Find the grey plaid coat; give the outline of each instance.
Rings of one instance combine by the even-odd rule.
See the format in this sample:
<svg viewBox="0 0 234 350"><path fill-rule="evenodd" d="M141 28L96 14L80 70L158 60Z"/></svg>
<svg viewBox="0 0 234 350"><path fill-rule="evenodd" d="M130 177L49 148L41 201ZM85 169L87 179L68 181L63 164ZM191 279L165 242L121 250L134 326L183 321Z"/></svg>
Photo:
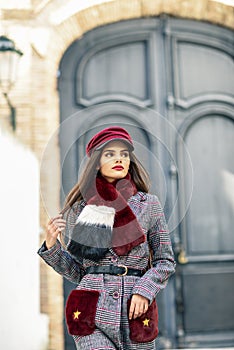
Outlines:
<svg viewBox="0 0 234 350"><path fill-rule="evenodd" d="M170 276L174 273L175 265L171 243L163 211L158 199L155 195L139 192L128 200L128 204L136 216L143 230L147 237L147 241L132 249L128 255L124 256L117 256L112 249L98 262L85 259L78 261L73 259L69 253L62 247L59 241L48 251L43 243L38 253L44 261L60 274L77 285L77 289L99 290L100 294L97 306L95 321L96 328L93 334L86 336L74 336L77 349L88 350L94 349L145 350L151 350L155 349L155 342L139 343L133 343L129 338L129 327L127 311L127 300L134 294L139 294L147 298L151 303L159 291L165 287ZM152 249L153 253L152 267L142 277L132 276L118 276L103 274L89 274L83 275L83 269L94 265L124 265L130 268L140 269L144 269L148 266L149 252L149 244ZM75 204L65 219L67 220L66 235L71 236L72 230L75 224L77 217L85 206L86 202L82 201Z"/></svg>

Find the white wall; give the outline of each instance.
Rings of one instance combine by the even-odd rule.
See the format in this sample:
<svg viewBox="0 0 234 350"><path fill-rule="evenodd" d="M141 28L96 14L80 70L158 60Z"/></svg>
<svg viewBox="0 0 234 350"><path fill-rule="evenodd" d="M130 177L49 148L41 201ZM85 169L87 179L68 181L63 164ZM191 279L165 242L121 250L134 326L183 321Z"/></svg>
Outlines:
<svg viewBox="0 0 234 350"><path fill-rule="evenodd" d="M48 319L45 315L40 314L39 303L40 298L39 273L39 259L37 255L37 251L39 243L39 177L38 162L31 152L14 140L14 138L4 133L0 129L0 279L1 283L0 296L0 349L7 350L43 350L47 348L48 330Z"/></svg>

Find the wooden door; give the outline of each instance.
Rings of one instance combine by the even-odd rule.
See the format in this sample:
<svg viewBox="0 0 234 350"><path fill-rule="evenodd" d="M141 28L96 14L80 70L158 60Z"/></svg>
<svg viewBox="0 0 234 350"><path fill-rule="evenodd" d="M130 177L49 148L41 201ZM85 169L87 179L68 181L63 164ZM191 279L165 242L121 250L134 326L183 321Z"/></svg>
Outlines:
<svg viewBox="0 0 234 350"><path fill-rule="evenodd" d="M233 185L233 66L233 40L231 31L211 25L196 22L162 17L121 22L98 28L86 34L68 48L60 64L58 85L60 97L61 124L60 139L62 181L61 201L76 181L85 155L85 145L92 135L104 127L115 124L123 126L132 134L138 155L150 173L152 181L152 192L158 195L164 207L172 234L172 239L178 263L176 275L158 299L160 315L160 335L157 340L157 348L213 346L223 344L234 345L232 309L233 301L233 259L234 255L233 230L233 197L230 190ZM64 298L74 286L64 280ZM65 336L66 349L74 349L73 340ZM223 309L222 317L217 320L216 312L220 314Z"/></svg>

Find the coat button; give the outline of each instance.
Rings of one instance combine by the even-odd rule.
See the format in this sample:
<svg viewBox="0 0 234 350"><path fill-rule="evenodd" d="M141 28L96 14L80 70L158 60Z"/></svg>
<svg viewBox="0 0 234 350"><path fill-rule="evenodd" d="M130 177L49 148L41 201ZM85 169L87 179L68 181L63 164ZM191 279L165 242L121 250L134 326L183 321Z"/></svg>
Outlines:
<svg viewBox="0 0 234 350"><path fill-rule="evenodd" d="M113 263L117 262L118 258L115 256L114 255L111 259L111 260Z"/></svg>
<svg viewBox="0 0 234 350"><path fill-rule="evenodd" d="M120 296L119 292L117 291L113 292L113 295L112 295L114 299L118 299Z"/></svg>

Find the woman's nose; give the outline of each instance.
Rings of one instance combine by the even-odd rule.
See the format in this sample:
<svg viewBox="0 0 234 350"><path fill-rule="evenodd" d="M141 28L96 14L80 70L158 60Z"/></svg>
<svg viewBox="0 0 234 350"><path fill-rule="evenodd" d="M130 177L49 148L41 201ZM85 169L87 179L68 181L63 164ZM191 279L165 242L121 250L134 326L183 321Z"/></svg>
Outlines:
<svg viewBox="0 0 234 350"><path fill-rule="evenodd" d="M116 155L116 157L115 161L118 162L122 162L122 160L121 155Z"/></svg>
<svg viewBox="0 0 234 350"><path fill-rule="evenodd" d="M116 157L116 160L114 161L122 163L122 161L121 157Z"/></svg>

